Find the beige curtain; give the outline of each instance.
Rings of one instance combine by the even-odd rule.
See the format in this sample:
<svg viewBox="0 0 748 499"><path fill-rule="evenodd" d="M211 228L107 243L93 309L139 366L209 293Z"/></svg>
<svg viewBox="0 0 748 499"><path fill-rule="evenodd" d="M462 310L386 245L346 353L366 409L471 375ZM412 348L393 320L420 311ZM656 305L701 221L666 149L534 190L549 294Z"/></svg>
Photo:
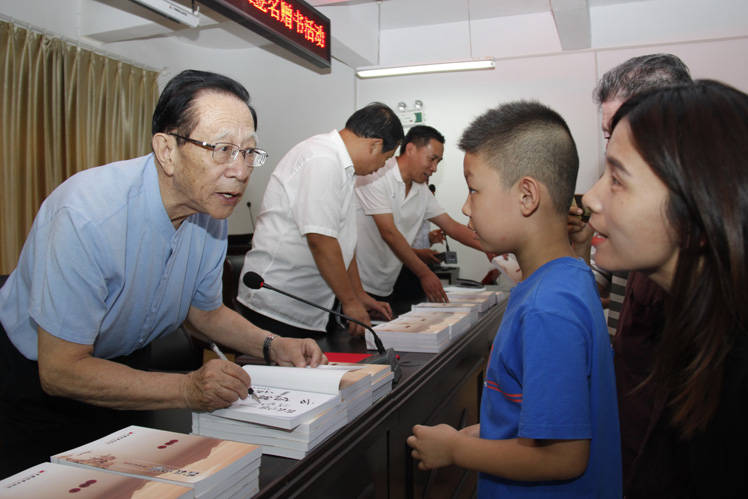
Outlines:
<svg viewBox="0 0 748 499"><path fill-rule="evenodd" d="M150 151L150 136L151 116L158 97L157 73L133 66L69 44L62 40L28 30L0 20L0 79L3 83L0 99L0 274L8 274L15 266L24 241L42 200L57 186L71 175L86 168L145 154Z"/></svg>

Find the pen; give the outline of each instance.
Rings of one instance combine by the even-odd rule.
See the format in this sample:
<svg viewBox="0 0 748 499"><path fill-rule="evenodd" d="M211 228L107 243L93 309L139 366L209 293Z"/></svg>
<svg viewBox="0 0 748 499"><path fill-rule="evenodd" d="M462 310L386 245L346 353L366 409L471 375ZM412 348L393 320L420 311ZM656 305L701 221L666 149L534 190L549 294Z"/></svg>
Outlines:
<svg viewBox="0 0 748 499"><path fill-rule="evenodd" d="M215 342L211 342L210 345L211 348L221 360L228 360L221 350L219 348ZM248 387L248 395L252 396L253 399L260 404L262 404L259 398L254 391L252 387Z"/></svg>

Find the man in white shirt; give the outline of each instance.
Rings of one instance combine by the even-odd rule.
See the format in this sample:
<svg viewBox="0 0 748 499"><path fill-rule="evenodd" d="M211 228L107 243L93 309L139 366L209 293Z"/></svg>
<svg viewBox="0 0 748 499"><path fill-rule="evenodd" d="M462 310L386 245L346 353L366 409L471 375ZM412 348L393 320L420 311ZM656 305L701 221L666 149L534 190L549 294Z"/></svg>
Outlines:
<svg viewBox="0 0 748 499"><path fill-rule="evenodd" d="M391 319L390 305L375 300L365 293L360 282L355 256L357 237L354 189L356 176L372 173L383 166L403 139L403 129L395 113L383 104L373 103L355 112L348 120L344 129L314 136L298 144L282 158L272 174L265 192L252 243L252 249L247 253L241 275L251 271L259 273L268 284L328 308L332 307L335 297L341 304L343 313L366 324L370 324L369 311ZM315 337L327 331L328 313L268 289L251 290L240 280L237 300L244 315L269 330L294 337ZM364 334L361 326L349 323L349 332L354 335Z"/></svg>
<svg viewBox="0 0 748 499"><path fill-rule="evenodd" d="M438 203L427 187L429 177L434 173L443 156L444 138L436 129L428 126L416 126L411 128L403 141L399 157L388 160L384 168L375 173L356 179L356 191L361 209L358 214L359 241L357 251L358 266L364 290L373 295L384 298L392 294L394 284L403 264L417 276L428 299L437 302L448 301L440 280L411 246L416 234L424 221L429 220L443 230L445 234L467 245L480 250L475 234L466 226L453 220Z"/></svg>

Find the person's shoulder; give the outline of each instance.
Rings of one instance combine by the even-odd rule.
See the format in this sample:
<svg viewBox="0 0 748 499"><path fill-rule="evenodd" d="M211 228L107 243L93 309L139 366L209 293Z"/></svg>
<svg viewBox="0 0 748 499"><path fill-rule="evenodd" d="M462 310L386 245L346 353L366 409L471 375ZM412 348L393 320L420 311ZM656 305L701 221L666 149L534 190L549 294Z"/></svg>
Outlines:
<svg viewBox="0 0 748 499"><path fill-rule="evenodd" d="M385 188L393 181L392 176L394 175L397 164L393 157L389 159L385 162L384 166L373 172L366 175L357 175L356 180L356 188L367 188L374 186Z"/></svg>
<svg viewBox="0 0 748 499"><path fill-rule="evenodd" d="M145 166L154 164L149 160L150 156L145 156L86 169L71 176L56 188L45 201L46 211L68 210L81 213L90 218L105 218L107 214L117 209L131 197L142 191Z"/></svg>
<svg viewBox="0 0 748 499"><path fill-rule="evenodd" d="M595 301L599 304L594 285L594 278L589 267L581 258L561 257L549 261L540 266L534 273L518 285L525 288L527 299L533 302L537 308L552 310L551 303L590 302Z"/></svg>

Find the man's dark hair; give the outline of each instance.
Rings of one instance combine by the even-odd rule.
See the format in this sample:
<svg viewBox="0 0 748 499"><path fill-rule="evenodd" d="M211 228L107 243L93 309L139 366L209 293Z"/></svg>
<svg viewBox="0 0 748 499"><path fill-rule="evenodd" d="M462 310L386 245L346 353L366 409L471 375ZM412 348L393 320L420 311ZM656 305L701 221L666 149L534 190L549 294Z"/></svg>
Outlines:
<svg viewBox="0 0 748 499"><path fill-rule="evenodd" d="M593 98L598 105L614 99L625 100L637 94L662 87L693 83L688 68L677 56L670 54L650 54L632 58L606 72L600 80L593 93Z"/></svg>
<svg viewBox="0 0 748 499"><path fill-rule="evenodd" d="M398 117L389 107L382 103L374 102L358 110L350 116L344 127L359 137L366 138L377 138L383 140L382 152L387 152L396 148L402 140L404 136L403 128Z"/></svg>
<svg viewBox="0 0 748 499"><path fill-rule="evenodd" d="M443 145L445 142L444 136L439 131L432 127L424 125L418 125L412 127L406 134L400 147L400 154L405 154L406 147L409 143L413 143L416 147L422 147L427 145L431 139L435 140Z"/></svg>
<svg viewBox="0 0 748 499"><path fill-rule="evenodd" d="M169 81L160 96L152 117L152 134L174 131L180 135L188 137L198 124L198 117L195 112L194 102L199 93L204 91L224 93L233 95L243 102L253 111L249 103L250 97L248 92L243 85L228 77L216 73L193 70L184 70ZM180 144L181 139L177 139Z"/></svg>
<svg viewBox="0 0 748 499"><path fill-rule="evenodd" d="M474 120L464 132L458 145L464 152L479 156L488 165L498 170L504 186L508 189L521 178L527 176L535 178L549 190L555 210L560 214L567 214L574 193L579 163L576 146L567 124L559 114L538 102L519 101L501 105L488 111Z"/></svg>

